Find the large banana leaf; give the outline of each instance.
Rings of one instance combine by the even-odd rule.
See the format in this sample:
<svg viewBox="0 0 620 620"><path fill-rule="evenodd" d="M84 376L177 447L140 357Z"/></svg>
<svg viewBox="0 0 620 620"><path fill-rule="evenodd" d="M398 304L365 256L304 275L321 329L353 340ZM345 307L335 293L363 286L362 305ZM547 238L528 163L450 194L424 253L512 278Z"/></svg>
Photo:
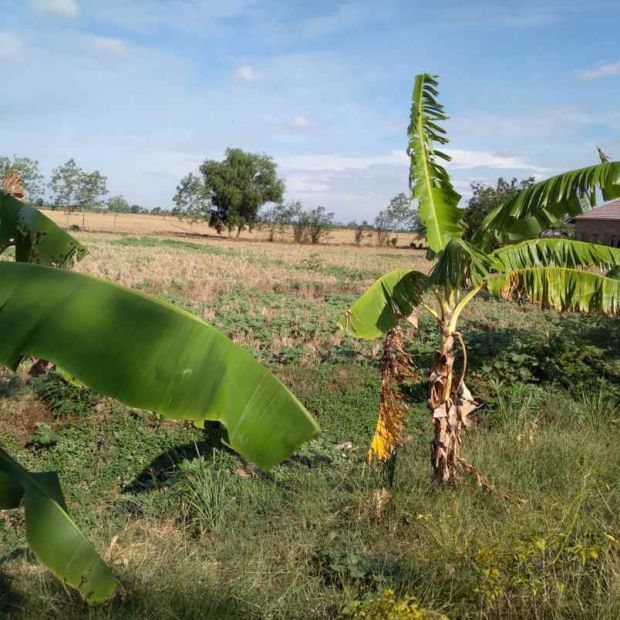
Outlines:
<svg viewBox="0 0 620 620"><path fill-rule="evenodd" d="M620 196L620 162L605 162L600 164L567 172L535 184L513 195L502 205L487 216L483 223L482 230L494 234L500 242L538 237L549 226L567 216L580 215L584 210L584 206L594 202L597 189L601 191L604 199L609 200Z"/></svg>
<svg viewBox="0 0 620 620"><path fill-rule="evenodd" d="M427 241L430 248L435 252L441 251L451 239L461 237L463 232L460 222L464 212L457 207L461 196L454 190L447 171L438 163L437 159L450 160L448 155L434 148L434 143L446 144L448 140L445 130L437 123L447 119L443 107L436 99L438 82L436 78L427 74L416 75L413 94L409 128L408 132L409 140L408 153L411 159L410 170L410 183L414 198L419 201L418 212L426 228Z"/></svg>
<svg viewBox="0 0 620 620"><path fill-rule="evenodd" d="M571 268L551 267L534 267L511 271L491 277L487 284L489 291L496 296L506 298L511 297L537 303L546 308L554 308L561 311L598 312L609 315L617 315L620 311L620 280L594 273Z"/></svg>
<svg viewBox="0 0 620 620"><path fill-rule="evenodd" d="M428 276L418 271L398 270L389 273L376 280L371 286L355 303L339 321L340 326L351 334L361 338L372 339L383 335L397 324L400 320L409 316L421 301L423 292L428 282Z"/></svg>
<svg viewBox="0 0 620 620"><path fill-rule="evenodd" d="M113 397L131 406L157 412L165 417L201 423L205 420L219 420L227 428L227 441L231 447L263 468L269 468L285 459L301 444L316 434L317 425L294 395L248 353L215 329L190 314L175 307L110 283L67 271L27 264L3 262L0 267L0 362L15 369L24 355L33 355L56 363L71 375L100 393Z"/></svg>
<svg viewBox="0 0 620 620"><path fill-rule="evenodd" d="M594 267L610 267L620 265L620 249L598 244L566 239L539 238L505 246L493 252L490 257L500 271L510 271L533 267Z"/></svg>
<svg viewBox="0 0 620 620"><path fill-rule="evenodd" d="M440 254L430 274L430 282L437 287L446 287L450 289L459 289L471 285L478 285L487 277L490 265L489 257L467 241L460 239L451 239Z"/></svg>
<svg viewBox="0 0 620 620"><path fill-rule="evenodd" d="M85 247L64 231L37 209L30 206L18 200L9 194L0 191L0 253L10 245L15 245L15 257L17 261L33 263L59 267L69 266L74 260L80 260L86 253Z"/></svg>
<svg viewBox="0 0 620 620"><path fill-rule="evenodd" d="M18 508L23 502L25 513L26 534L29 545L44 564L66 583L78 589L85 600L90 603L100 603L111 597L116 590L117 582L112 570L105 564L68 515L66 506L56 474L52 472L40 473L31 473L0 448L0 509Z"/></svg>

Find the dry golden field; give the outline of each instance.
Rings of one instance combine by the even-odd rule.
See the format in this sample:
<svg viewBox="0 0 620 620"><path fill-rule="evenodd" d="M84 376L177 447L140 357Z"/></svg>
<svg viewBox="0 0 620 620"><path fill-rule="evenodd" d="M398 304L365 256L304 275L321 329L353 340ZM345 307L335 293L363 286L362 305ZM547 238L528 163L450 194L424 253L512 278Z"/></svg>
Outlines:
<svg viewBox="0 0 620 620"><path fill-rule="evenodd" d="M142 235L204 235L212 237L218 237L217 233L205 223L191 224L171 215L149 215L102 213L76 213L68 215L63 211L55 211L48 209L41 209L44 213L58 224L64 227L78 225L83 230L89 232L95 232ZM354 230L336 228L326 236L324 244L333 245L354 245ZM240 236L240 240L253 241L267 241L268 231L257 229L251 232L245 229ZM418 235L413 233L400 233L392 235L398 237L398 246L408 246L412 241L419 242ZM367 233L363 241L363 246L371 246L376 245L376 238L374 234ZM291 235L288 231L280 241L290 240Z"/></svg>

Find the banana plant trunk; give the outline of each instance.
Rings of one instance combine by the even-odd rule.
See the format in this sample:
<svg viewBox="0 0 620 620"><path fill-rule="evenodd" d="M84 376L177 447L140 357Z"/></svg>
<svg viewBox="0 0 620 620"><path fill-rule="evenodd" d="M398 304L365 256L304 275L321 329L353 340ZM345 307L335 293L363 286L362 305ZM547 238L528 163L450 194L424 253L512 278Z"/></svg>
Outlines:
<svg viewBox="0 0 620 620"><path fill-rule="evenodd" d="M478 407L464 383L464 376L466 369L466 354L463 346L463 367L457 375L454 370L455 360L455 338L457 334L450 331L446 323L441 328L441 347L435 352L430 375L429 396L429 406L433 417L434 429L434 436L431 446L431 462L435 479L439 482L447 482L455 479L460 460L460 451L463 431L472 424L469 415Z"/></svg>

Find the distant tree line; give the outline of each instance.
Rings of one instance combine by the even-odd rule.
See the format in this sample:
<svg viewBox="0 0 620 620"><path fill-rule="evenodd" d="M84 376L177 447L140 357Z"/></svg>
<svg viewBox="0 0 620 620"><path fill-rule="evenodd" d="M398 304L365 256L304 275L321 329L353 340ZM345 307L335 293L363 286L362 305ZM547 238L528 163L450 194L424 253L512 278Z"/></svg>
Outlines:
<svg viewBox="0 0 620 620"><path fill-rule="evenodd" d="M26 157L12 156L14 157L0 156L0 178L12 171L20 172L26 193L26 198L30 203L55 210L63 210L68 213L91 211L101 212L105 211L131 213L150 213L154 214L165 213L160 206L150 210L137 204L130 204L121 195L108 198L107 178L97 170L89 172L82 169L73 158L53 170L50 181L46 185L44 177L40 171L38 161ZM45 200L45 188L49 189L49 199Z"/></svg>
<svg viewBox="0 0 620 620"><path fill-rule="evenodd" d="M335 226L352 229L354 242L357 246L373 236L378 246L397 245L399 233L415 233L422 239L426 232L416 209L408 195L399 192L377 215L372 223L365 221L339 225L334 222L334 214L322 206L307 210L300 201L283 202L284 181L278 177L276 163L267 155L246 152L237 148L230 148L221 161L206 159L198 169L182 178L173 197L174 206L172 213L192 224L205 221L219 233L240 234L242 230L259 227L267 232L269 240L289 238L299 243L321 243ZM26 157L0 156L0 178L14 170L21 174L27 200L35 205L64 210L68 213L90 211L141 214L165 214L169 212L159 207L149 209L137 204L130 204L121 194L108 197L107 178L97 170L85 171L72 159L54 169L47 185L36 160ZM480 227L485 217L517 191L527 188L536 181L533 177L508 180L500 177L494 186L477 180L471 184L472 195L465 209L463 220L466 238L471 238ZM50 199L44 200L46 188Z"/></svg>

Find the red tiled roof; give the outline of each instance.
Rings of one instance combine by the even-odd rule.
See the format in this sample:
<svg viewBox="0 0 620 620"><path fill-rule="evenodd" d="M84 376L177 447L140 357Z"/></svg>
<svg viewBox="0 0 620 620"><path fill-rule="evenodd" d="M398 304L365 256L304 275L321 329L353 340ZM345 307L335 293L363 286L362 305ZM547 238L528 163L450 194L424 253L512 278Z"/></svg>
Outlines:
<svg viewBox="0 0 620 620"><path fill-rule="evenodd" d="M593 209L581 215L575 217L574 219L585 220L583 219L600 220L620 220L620 198L619 198L599 207Z"/></svg>

